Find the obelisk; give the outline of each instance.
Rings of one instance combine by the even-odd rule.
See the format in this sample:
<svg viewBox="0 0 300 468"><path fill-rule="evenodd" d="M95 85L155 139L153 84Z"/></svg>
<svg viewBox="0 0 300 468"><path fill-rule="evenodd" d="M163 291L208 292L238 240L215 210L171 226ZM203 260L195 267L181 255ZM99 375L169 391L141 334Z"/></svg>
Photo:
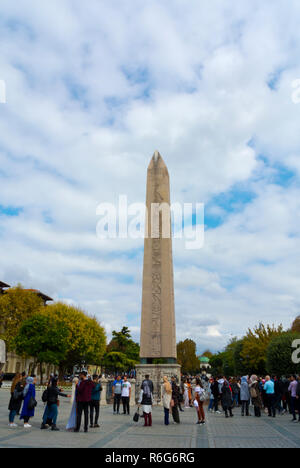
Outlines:
<svg viewBox="0 0 300 468"><path fill-rule="evenodd" d="M143 280L140 349L141 364L137 368L137 387L147 373L154 382L156 389L156 398L160 400L160 386L164 375L170 376L175 375L180 376L180 366L176 364L177 357L176 344L176 332L174 298L174 290L172 244L170 206L170 184L168 168L157 150L151 160L147 171L146 214L144 250L144 259Z"/></svg>

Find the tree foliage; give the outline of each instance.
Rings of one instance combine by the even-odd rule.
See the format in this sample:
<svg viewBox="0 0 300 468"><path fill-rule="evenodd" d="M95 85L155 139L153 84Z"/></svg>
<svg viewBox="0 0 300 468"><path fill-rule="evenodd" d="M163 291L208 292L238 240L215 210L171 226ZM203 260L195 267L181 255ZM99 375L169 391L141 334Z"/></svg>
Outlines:
<svg viewBox="0 0 300 468"><path fill-rule="evenodd" d="M266 373L266 355L267 349L269 345L273 338L279 336L283 333L283 329L282 324L277 328L273 326L260 324L260 325L255 327L253 330L249 329L246 335L243 339L242 344L242 349L240 355L243 360L243 364L247 372L251 372L256 373L260 375Z"/></svg>
<svg viewBox="0 0 300 468"><path fill-rule="evenodd" d="M139 344L135 342L131 339L131 333L128 327L123 327L120 332L112 331L112 339L107 348L107 353L115 352L124 354L127 358L135 363L139 362L139 358L140 348Z"/></svg>
<svg viewBox="0 0 300 468"><path fill-rule="evenodd" d="M23 322L34 315L43 305L43 301L35 292L24 290L20 285L5 291L4 295L0 295L0 339L2 339L6 342L7 350L12 352L14 349L14 341Z"/></svg>
<svg viewBox="0 0 300 468"><path fill-rule="evenodd" d="M182 367L182 373L193 373L199 371L200 367L200 363L196 355L196 344L192 339L187 339L184 341L182 341L177 344L177 358L178 362Z"/></svg>
<svg viewBox="0 0 300 468"><path fill-rule="evenodd" d="M64 359L59 362L61 373L68 368L78 365L91 364L100 365L106 349L106 336L104 328L98 322L96 318L89 317L79 308L70 306L59 302L41 310L41 314L48 316L48 313L59 324L64 327L67 332L67 338L66 340L67 348Z"/></svg>
<svg viewBox="0 0 300 468"><path fill-rule="evenodd" d="M112 352L105 353L103 357L102 364L105 367L106 371L114 371L112 372L121 371L128 371L134 368L136 361L133 360L128 358L124 353L120 352L116 352Z"/></svg>
<svg viewBox="0 0 300 468"><path fill-rule="evenodd" d="M294 333L300 333L300 314L294 321L292 325L291 331Z"/></svg>
<svg viewBox="0 0 300 468"><path fill-rule="evenodd" d="M295 349L292 346L293 342L300 339L300 333L286 332L274 338L269 344L267 349L266 358L266 364L267 372L271 374L271 375L284 376L300 373L300 364L297 364L292 361L292 355Z"/></svg>

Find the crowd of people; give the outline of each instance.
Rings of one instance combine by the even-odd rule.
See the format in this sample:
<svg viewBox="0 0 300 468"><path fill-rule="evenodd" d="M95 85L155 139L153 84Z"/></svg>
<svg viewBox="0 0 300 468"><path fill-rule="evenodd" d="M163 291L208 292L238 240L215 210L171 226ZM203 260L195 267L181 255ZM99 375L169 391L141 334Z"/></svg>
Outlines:
<svg viewBox="0 0 300 468"><path fill-rule="evenodd" d="M208 400L208 411L217 414L224 414L226 418L234 418L233 409L240 408L242 417L251 417L250 409L252 404L255 417L262 417L262 410L270 417L291 413L293 422L300 422L300 378L295 375L288 378L280 378L267 376L263 378L253 375L239 378L213 377L209 379L205 376L188 377L184 375L179 383L176 376L169 378L165 376L162 383L161 395L164 412L164 425L169 426L171 415L174 424L180 424L180 413L193 407L196 411L198 425L206 425L205 404ZM75 433L80 431L83 415L84 419L84 432L88 432L88 428L99 428L100 404L102 387L99 375L89 376L86 372L82 372L73 381L73 402L70 415L66 429ZM17 427L15 421L17 414L23 422L25 429L31 428L30 421L35 415L36 401L36 376L27 376L25 372L16 375L12 383L9 405L9 427ZM42 397L45 406L40 430L50 429L58 432L57 422L59 411L59 397L71 398L71 395L63 393L58 386L58 376L51 375ZM131 384L127 376L116 376L112 385L113 415L119 415L121 406L124 415L130 415ZM138 420L140 416L144 419L144 427L152 427L152 409L154 402L154 385L149 375L146 375L139 392L138 407L134 420Z"/></svg>

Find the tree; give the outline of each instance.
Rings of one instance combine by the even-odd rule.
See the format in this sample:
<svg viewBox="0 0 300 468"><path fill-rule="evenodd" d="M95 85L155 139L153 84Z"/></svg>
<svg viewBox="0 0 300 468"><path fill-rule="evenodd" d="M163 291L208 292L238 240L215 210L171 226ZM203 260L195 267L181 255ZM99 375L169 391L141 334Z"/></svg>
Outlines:
<svg viewBox="0 0 300 468"><path fill-rule="evenodd" d="M291 331L294 333L300 333L300 314L294 321L292 325Z"/></svg>
<svg viewBox="0 0 300 468"><path fill-rule="evenodd" d="M129 359L135 362L135 363L139 362L140 347L138 343L136 343L131 339L131 335L130 331L127 327L123 327L120 332L112 331L112 339L107 348L107 353L113 352L117 352L122 353Z"/></svg>
<svg viewBox="0 0 300 468"><path fill-rule="evenodd" d="M102 363L106 370L107 371L113 371L114 373L117 371L128 371L135 367L136 362L134 360L128 359L128 358L124 353L118 352L108 352L110 353L106 353L103 357Z"/></svg>
<svg viewBox="0 0 300 468"><path fill-rule="evenodd" d="M0 339L2 339L6 342L7 350L12 352L14 349L14 341L23 322L35 314L44 305L42 300L35 292L24 290L20 285L7 291L2 295L0 297Z"/></svg>
<svg viewBox="0 0 300 468"><path fill-rule="evenodd" d="M40 366L41 384L43 384L43 363L59 365L59 363L65 359L67 350L68 329L60 322L50 315L48 310L46 309L47 314L37 314L26 320L21 326L17 336L15 339L15 349L17 353L26 357L31 356L35 358L36 362Z"/></svg>
<svg viewBox="0 0 300 468"><path fill-rule="evenodd" d="M192 339L187 339L184 341L182 341L177 344L177 358L178 362L182 367L182 373L193 373L199 371L200 367L200 363L196 355L196 344Z"/></svg>
<svg viewBox="0 0 300 468"><path fill-rule="evenodd" d="M268 346L272 339L279 336L283 333L283 328L281 324L277 329L273 326L260 324L259 326L255 327L253 331L249 329L246 335L243 339L242 350L240 354L244 365L247 370L247 373L251 372L256 374L263 375L266 371L266 354Z"/></svg>
<svg viewBox="0 0 300 468"><path fill-rule="evenodd" d="M210 359L213 355L213 354L210 350L206 350L201 356L202 357L206 357Z"/></svg>
<svg viewBox="0 0 300 468"><path fill-rule="evenodd" d="M58 303L48 306L40 313L45 314L51 314L56 321L64 326L68 330L67 345L67 351L64 359L59 363L60 377L64 374L66 370L72 368L76 365L81 365L90 364L101 365L102 358L106 349L106 336L104 328L98 322L96 318L92 318L88 316L79 308L70 306L59 301Z"/></svg>
<svg viewBox="0 0 300 468"><path fill-rule="evenodd" d="M297 364L292 361L292 356L294 349L292 346L294 340L300 339L300 333L286 332L274 338L271 341L268 346L266 356L266 364L267 372L272 375L283 376L300 373L300 364Z"/></svg>

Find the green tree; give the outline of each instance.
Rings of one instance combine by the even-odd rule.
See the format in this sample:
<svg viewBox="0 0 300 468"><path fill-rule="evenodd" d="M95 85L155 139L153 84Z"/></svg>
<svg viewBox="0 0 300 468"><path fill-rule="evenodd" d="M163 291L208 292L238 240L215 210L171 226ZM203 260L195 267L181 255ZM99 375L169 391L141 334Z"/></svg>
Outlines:
<svg viewBox="0 0 300 468"><path fill-rule="evenodd" d="M120 371L126 372L134 368L136 361L129 359L128 358L124 353L118 352L109 352L104 355L102 360L102 364L108 372L111 371L115 372Z"/></svg>
<svg viewBox="0 0 300 468"><path fill-rule="evenodd" d="M243 364L247 370L247 374L248 373L252 372L261 375L266 372L266 354L269 343L276 337L281 335L283 333L283 329L282 324L277 328L273 326L260 324L260 325L254 328L253 331L249 328L246 335L243 339L242 350L240 354L243 360Z"/></svg>
<svg viewBox="0 0 300 468"><path fill-rule="evenodd" d="M15 349L18 354L26 357L33 356L40 368L41 382L43 385L43 363L59 365L59 363L65 359L67 350L68 329L49 314L37 314L28 319L23 322L15 339Z"/></svg>
<svg viewBox="0 0 300 468"><path fill-rule="evenodd" d="M202 357L206 357L210 359L213 355L213 354L210 350L206 350L201 356Z"/></svg>
<svg viewBox="0 0 300 468"><path fill-rule="evenodd" d="M182 373L191 373L198 372L200 368L200 363L196 355L196 344L192 339L187 339L184 341L182 341L177 344L177 358L178 362L182 367Z"/></svg>
<svg viewBox="0 0 300 468"><path fill-rule="evenodd" d="M14 341L23 322L35 314L42 307L43 303L42 299L34 292L26 290L20 285L5 291L4 295L0 295L0 339L6 341L7 351L14 351Z"/></svg>
<svg viewBox="0 0 300 468"><path fill-rule="evenodd" d="M292 346L293 342L300 339L300 333L285 332L276 337L269 343L266 354L266 364L267 372L272 375L283 376L300 373L300 364L293 363L292 356L294 349Z"/></svg>
<svg viewBox="0 0 300 468"><path fill-rule="evenodd" d="M139 362L140 347L138 343L134 342L131 338L131 333L128 327L123 327L120 332L112 331L112 339L107 348L107 353L113 352L117 352L122 353L129 359L136 362L135 363Z"/></svg>
<svg viewBox="0 0 300 468"><path fill-rule="evenodd" d="M60 377L64 374L66 370L72 368L76 365L80 365L90 364L101 365L102 358L106 350L106 336L104 328L98 323L97 319L86 315L81 309L59 302L49 306L45 310L41 310L41 314L51 314L56 321L64 326L68 330L67 345L67 351L64 359L59 363Z"/></svg>

